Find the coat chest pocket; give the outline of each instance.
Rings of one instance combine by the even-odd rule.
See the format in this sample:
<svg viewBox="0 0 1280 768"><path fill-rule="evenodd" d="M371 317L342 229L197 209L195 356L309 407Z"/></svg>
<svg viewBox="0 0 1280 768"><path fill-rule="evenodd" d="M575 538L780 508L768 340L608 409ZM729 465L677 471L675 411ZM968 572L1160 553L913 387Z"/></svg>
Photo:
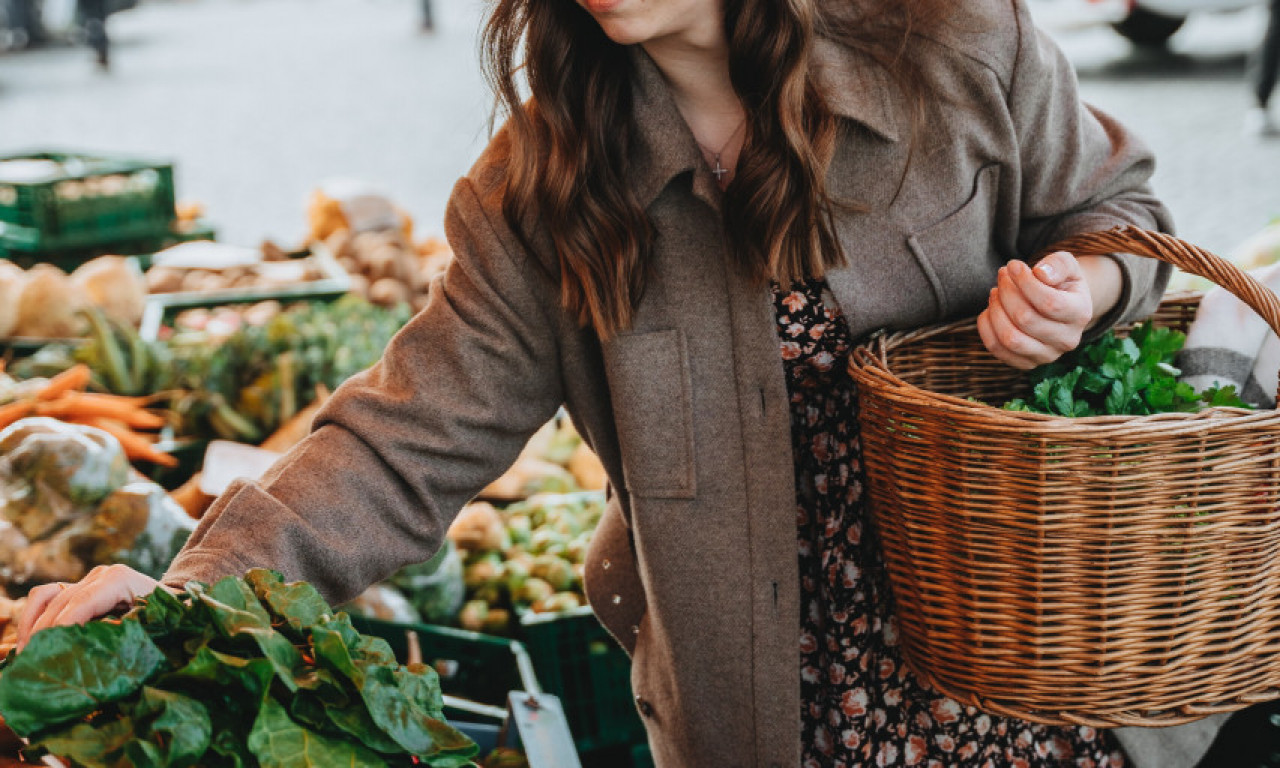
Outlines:
<svg viewBox="0 0 1280 768"><path fill-rule="evenodd" d="M604 356L622 460L624 480L627 491L637 497L692 499L695 494L691 400L691 380L686 341L682 330L622 334L605 345Z"/></svg>
<svg viewBox="0 0 1280 768"><path fill-rule="evenodd" d="M942 319L973 312L985 305L989 290L994 285L996 272L1004 260L994 251L993 234L998 189L999 165L988 164L977 171L970 196L962 206L940 220L915 231L908 236L908 245L933 287Z"/></svg>

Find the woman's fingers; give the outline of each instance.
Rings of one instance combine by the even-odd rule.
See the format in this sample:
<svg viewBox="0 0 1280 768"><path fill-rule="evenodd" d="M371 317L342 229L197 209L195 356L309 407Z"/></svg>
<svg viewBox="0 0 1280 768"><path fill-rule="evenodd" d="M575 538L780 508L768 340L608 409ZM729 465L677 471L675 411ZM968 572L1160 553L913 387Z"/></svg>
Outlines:
<svg viewBox="0 0 1280 768"><path fill-rule="evenodd" d="M1021 369L1030 369L1057 358L1061 353L1021 330L1005 313L998 288L993 289L987 310L980 315L978 323L980 336L990 352L1008 365Z"/></svg>
<svg viewBox="0 0 1280 768"><path fill-rule="evenodd" d="M997 280L998 293L997 298L1005 315L1019 330L1061 354L1075 348L1079 343L1083 329L1089 320L1087 307L1081 308L1088 300L1087 296L1076 296L1043 284L1026 264L1014 262L1000 270Z"/></svg>
<svg viewBox="0 0 1280 768"><path fill-rule="evenodd" d="M18 627L18 638L17 647L19 651L26 643L27 638L31 635L33 627L48 606L68 585L60 583L42 585L34 588L28 593L26 603L21 615Z"/></svg>
<svg viewBox="0 0 1280 768"><path fill-rule="evenodd" d="M130 606L136 597L150 593L158 586L158 582L125 566L114 565L95 568L80 582L74 585L59 584L36 588L41 590L40 603L30 603L24 613L19 629L18 649L22 649L34 634L49 627L72 624L82 624L118 608Z"/></svg>
<svg viewBox="0 0 1280 768"><path fill-rule="evenodd" d="M1001 270L1010 276L1028 301L1042 316L1057 322L1072 325L1086 325L1092 319L1092 303L1090 299L1089 288L1082 269L1075 257L1066 252L1055 252L1041 260L1034 269L1020 261L1012 261Z"/></svg>

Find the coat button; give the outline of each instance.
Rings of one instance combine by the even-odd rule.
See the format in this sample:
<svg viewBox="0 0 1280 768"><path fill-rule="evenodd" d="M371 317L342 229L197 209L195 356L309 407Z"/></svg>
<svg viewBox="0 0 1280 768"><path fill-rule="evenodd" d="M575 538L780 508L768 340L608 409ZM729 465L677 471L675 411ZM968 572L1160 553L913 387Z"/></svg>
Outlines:
<svg viewBox="0 0 1280 768"><path fill-rule="evenodd" d="M649 702L640 696L636 696L635 699L637 708L641 715L648 718L653 716L653 707Z"/></svg>

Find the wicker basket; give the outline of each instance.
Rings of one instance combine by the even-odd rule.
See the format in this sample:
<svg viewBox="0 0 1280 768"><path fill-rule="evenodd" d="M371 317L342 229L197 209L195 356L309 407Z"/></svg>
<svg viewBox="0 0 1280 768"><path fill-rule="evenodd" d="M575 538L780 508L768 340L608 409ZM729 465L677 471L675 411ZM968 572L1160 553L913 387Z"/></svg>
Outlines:
<svg viewBox="0 0 1280 768"><path fill-rule="evenodd" d="M880 337L855 350L850 368L859 389L861 430L871 509L884 548L904 656L917 675L958 700L992 712L1050 724L1168 726L1280 696L1280 412L1216 408L1192 414L1071 418L1000 410L997 405L1025 393L1025 373L1008 368L985 351L972 320ZM1123 228L1073 239L1056 246L1079 255L1124 252L1160 259L1228 288L1280 330L1280 303L1273 294L1226 261L1169 236ZM1185 330L1194 315L1198 295L1168 296L1155 322Z"/></svg>

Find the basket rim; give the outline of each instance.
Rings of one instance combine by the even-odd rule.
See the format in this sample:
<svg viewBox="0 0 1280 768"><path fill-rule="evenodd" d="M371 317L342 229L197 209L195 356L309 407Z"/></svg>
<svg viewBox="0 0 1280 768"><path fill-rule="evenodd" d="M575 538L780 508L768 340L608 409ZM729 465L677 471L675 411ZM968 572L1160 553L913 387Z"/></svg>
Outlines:
<svg viewBox="0 0 1280 768"><path fill-rule="evenodd" d="M1204 408L1195 412L1166 412L1143 415L1105 415L1072 417L1034 412L1006 410L998 406L926 389L901 379L881 356L881 351L890 352L903 345L927 340L936 336L977 329L975 316L914 329L873 334L858 345L850 356L849 367L861 390L868 390L879 396L930 408L938 412L962 418L984 420L983 428L1004 432L1025 433L1029 430L1051 435L1074 432L1087 428L1091 435L1102 437L1114 432L1140 429L1162 435L1200 432L1210 423L1228 421L1240 426L1257 426L1280 421L1280 409L1253 409L1219 406ZM1189 292L1165 295L1161 304L1199 299L1200 293Z"/></svg>

